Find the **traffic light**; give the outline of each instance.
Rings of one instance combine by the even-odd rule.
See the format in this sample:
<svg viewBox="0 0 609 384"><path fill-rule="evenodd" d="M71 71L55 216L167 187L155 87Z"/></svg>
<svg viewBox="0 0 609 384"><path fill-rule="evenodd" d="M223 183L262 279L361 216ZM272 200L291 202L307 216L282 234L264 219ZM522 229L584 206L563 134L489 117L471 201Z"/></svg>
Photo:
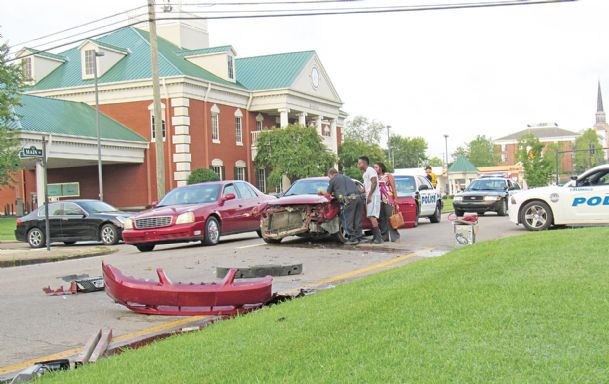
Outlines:
<svg viewBox="0 0 609 384"><path fill-rule="evenodd" d="M595 151L596 149L594 144L590 144L589 147L589 151L591 156L595 154Z"/></svg>

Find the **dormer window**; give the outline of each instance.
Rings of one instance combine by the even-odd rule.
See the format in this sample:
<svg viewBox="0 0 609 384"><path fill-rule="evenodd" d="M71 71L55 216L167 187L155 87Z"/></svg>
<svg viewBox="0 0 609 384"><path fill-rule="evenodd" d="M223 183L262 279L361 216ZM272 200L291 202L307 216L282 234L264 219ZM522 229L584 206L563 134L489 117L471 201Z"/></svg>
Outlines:
<svg viewBox="0 0 609 384"><path fill-rule="evenodd" d="M95 72L96 64L95 62L96 58L96 53L94 49L89 49L84 52L85 61L84 68L85 72L85 76L95 76Z"/></svg>
<svg viewBox="0 0 609 384"><path fill-rule="evenodd" d="M229 79L234 80L234 60L233 56L229 55L227 56L228 60L228 77Z"/></svg>
<svg viewBox="0 0 609 384"><path fill-rule="evenodd" d="M27 57L21 60L23 75L25 80L28 81L32 79L33 78L32 61L32 57Z"/></svg>

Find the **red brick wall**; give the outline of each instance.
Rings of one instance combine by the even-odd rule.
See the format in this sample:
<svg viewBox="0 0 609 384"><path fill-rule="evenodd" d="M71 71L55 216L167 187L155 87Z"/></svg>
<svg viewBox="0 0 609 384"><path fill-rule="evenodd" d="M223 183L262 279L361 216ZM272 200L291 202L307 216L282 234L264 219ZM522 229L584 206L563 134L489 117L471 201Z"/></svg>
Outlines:
<svg viewBox="0 0 609 384"><path fill-rule="evenodd" d="M515 165L517 162L516 156L516 152L517 144L506 144L506 150L502 153L507 156L506 161L500 162L500 165ZM567 153L562 155L561 163L561 167L563 172L568 173L573 171L573 157L571 153ZM574 146L574 142L559 142L559 147L561 151L567 151L572 150ZM544 143L545 147L551 143Z"/></svg>

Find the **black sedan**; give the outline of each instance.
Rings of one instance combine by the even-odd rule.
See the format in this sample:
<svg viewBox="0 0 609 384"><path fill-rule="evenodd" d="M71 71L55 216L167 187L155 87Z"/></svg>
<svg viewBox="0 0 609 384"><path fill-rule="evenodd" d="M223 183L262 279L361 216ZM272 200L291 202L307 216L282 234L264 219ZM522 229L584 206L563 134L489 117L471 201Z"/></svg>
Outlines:
<svg viewBox="0 0 609 384"><path fill-rule="evenodd" d="M124 221L131 215L120 211L105 202L94 200L65 200L49 204L49 218L50 238L51 242L62 242L69 245L82 241L100 241L105 245L112 245L118 243L121 238ZM17 240L29 243L32 248L40 248L46 245L45 232L45 207L41 207L18 219L15 234Z"/></svg>
<svg viewBox="0 0 609 384"><path fill-rule="evenodd" d="M506 216L508 207L508 196L515 191L520 189L519 184L507 178L493 177L491 178L487 177L475 180L462 192L455 195L453 202L456 216L462 216L466 212L473 212L483 214L490 211L495 212L500 216Z"/></svg>

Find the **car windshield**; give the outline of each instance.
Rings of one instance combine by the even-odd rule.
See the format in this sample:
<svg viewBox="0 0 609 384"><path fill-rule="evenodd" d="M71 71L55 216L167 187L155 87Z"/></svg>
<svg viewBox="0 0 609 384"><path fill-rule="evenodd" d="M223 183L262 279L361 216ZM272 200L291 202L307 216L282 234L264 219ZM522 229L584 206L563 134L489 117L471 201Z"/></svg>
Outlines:
<svg viewBox="0 0 609 384"><path fill-rule="evenodd" d="M217 201L221 187L221 184L198 184L200 185L195 185L178 188L171 191L161 200L157 206L183 205L184 204L200 204L211 203Z"/></svg>
<svg viewBox="0 0 609 384"><path fill-rule="evenodd" d="M317 194L321 191L326 191L329 184L329 180L300 180L295 182L285 194L285 196L299 195L312 194Z"/></svg>
<svg viewBox="0 0 609 384"><path fill-rule="evenodd" d="M466 191L504 191L506 188L506 182L503 180L483 179L479 179L473 181L466 189Z"/></svg>
<svg viewBox="0 0 609 384"><path fill-rule="evenodd" d="M104 202L98 201L83 201L78 204L86 211L90 213L105 213L118 212L118 209Z"/></svg>
<svg viewBox="0 0 609 384"><path fill-rule="evenodd" d="M415 180L413 176L395 176L395 183L398 197L409 196L416 192L416 184Z"/></svg>

